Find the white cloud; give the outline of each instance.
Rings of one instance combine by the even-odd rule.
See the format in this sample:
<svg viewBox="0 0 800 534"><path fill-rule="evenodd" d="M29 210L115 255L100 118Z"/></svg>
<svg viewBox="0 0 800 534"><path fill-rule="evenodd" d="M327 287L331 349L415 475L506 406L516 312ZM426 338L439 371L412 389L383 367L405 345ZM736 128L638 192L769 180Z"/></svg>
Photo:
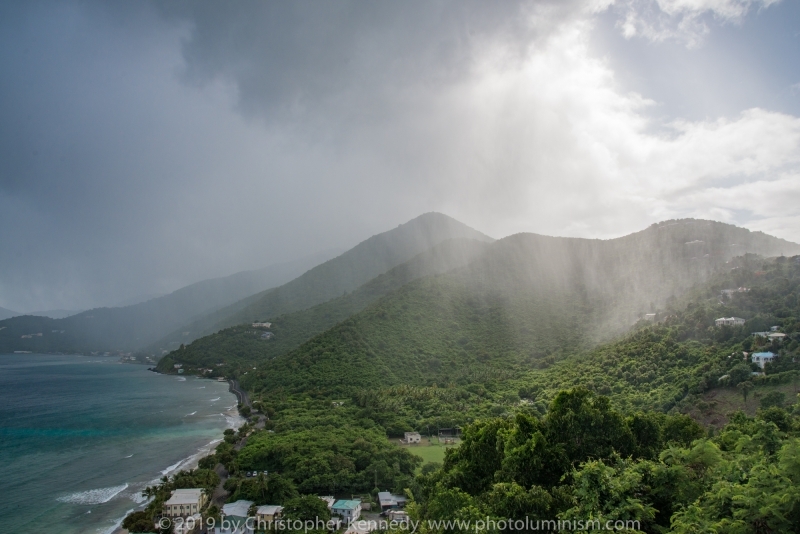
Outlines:
<svg viewBox="0 0 800 534"><path fill-rule="evenodd" d="M523 62L506 62L503 45L497 44L477 59L470 80L437 100L439 128L427 126L432 139L448 137L438 164L429 170L425 180L438 183L443 209L499 236L521 230L588 237L609 237L637 230L652 222L675 217L706 217L763 229L800 242L800 228L790 223L800 217L800 203L794 202L800 190L800 118L762 109L748 109L735 117L696 121L679 120L660 125L648 117L653 103L641 95L621 92L606 61L593 56L589 44L590 21L577 19L529 49Z"/></svg>
<svg viewBox="0 0 800 534"><path fill-rule="evenodd" d="M725 23L740 23L752 8L767 8L781 0L623 0L620 4L625 14L618 24L625 38L640 36L655 41L678 40L690 47L699 46L710 30L708 25L709 17Z"/></svg>

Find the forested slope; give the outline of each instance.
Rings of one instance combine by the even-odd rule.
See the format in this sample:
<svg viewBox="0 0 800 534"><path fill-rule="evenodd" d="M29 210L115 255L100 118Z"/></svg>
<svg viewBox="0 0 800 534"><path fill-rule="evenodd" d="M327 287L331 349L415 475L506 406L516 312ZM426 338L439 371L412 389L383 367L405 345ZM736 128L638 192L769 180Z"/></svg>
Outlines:
<svg viewBox="0 0 800 534"><path fill-rule="evenodd" d="M147 350L152 354L160 355L160 350L165 347L174 347L186 341L181 331L195 332L192 339L238 324L271 319L284 314L300 311L341 296L360 287L374 278L449 239L460 238L475 240L488 243L493 239L445 215L437 213L426 213L389 231L373 236L337 257L317 266L295 279L279 287L258 294L201 318L153 344Z"/></svg>
<svg viewBox="0 0 800 534"><path fill-rule="evenodd" d="M741 247L768 253L800 249L797 245L725 224L691 220L654 226L637 234L609 241L557 238L522 233L496 242L467 266L444 274L413 280L288 354L279 342L283 319L275 319L275 340L262 342L244 325L198 341L164 360L162 371L179 362L188 368L225 363L218 371L228 375L247 372L255 387L332 392L369 384L389 386L407 384L424 385L473 382L475 376L519 374L543 361L586 350L625 331L643 315L730 269L729 261ZM355 307L342 306L330 319L340 319ZM296 332L308 328L295 317ZM291 333L286 337L297 340L301 337Z"/></svg>
<svg viewBox="0 0 800 534"><path fill-rule="evenodd" d="M266 361L294 349L312 337L323 332L363 309L383 296L418 278L448 271L464 265L484 253L490 245L482 241L463 238L447 240L381 275L352 292L305 310L279 316L273 319L270 330L275 336L268 340L261 339L263 329L254 329L248 325L225 329L196 341L178 352L164 358L159 364L161 370L168 370L174 363L179 361L187 365L187 370L196 367L213 367L220 362L227 362L228 367L246 366L254 362ZM228 369L219 369L223 373Z"/></svg>

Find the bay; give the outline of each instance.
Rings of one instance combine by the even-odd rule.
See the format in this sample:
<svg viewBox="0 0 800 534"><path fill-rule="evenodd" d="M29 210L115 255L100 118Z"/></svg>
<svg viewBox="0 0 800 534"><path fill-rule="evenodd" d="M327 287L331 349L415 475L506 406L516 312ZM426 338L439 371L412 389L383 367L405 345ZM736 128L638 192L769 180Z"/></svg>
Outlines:
<svg viewBox="0 0 800 534"><path fill-rule="evenodd" d="M22 532L97 533L112 532L126 513L142 503L141 490L162 476L191 465L222 438L223 429L239 425L235 396L229 392L227 383L191 377L179 377L151 372L144 366L118 363L117 358L68 355L15 354L0 356L0 493L0 533Z"/></svg>

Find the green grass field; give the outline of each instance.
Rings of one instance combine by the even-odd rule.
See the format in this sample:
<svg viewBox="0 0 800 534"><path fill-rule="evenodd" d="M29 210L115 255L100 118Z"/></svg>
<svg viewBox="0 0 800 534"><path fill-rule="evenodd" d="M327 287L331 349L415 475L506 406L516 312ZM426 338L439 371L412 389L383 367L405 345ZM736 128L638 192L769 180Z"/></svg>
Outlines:
<svg viewBox="0 0 800 534"><path fill-rule="evenodd" d="M446 449L457 446L457 444L447 445L440 444L435 436L429 443L428 438L423 438L423 443L418 445L400 445L411 453L423 459L423 463L429 463L434 462L439 463L443 462Z"/></svg>

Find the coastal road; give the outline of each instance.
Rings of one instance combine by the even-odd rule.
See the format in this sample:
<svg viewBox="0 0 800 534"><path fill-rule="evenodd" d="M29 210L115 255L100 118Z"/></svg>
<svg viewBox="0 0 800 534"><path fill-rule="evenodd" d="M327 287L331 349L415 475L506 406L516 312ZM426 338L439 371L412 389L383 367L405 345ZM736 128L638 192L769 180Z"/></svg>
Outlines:
<svg viewBox="0 0 800 534"><path fill-rule="evenodd" d="M249 397L246 392L240 386L237 380L233 379L229 379L229 391L235 394L237 398L237 402L243 406L246 406L252 409L252 406Z"/></svg>

